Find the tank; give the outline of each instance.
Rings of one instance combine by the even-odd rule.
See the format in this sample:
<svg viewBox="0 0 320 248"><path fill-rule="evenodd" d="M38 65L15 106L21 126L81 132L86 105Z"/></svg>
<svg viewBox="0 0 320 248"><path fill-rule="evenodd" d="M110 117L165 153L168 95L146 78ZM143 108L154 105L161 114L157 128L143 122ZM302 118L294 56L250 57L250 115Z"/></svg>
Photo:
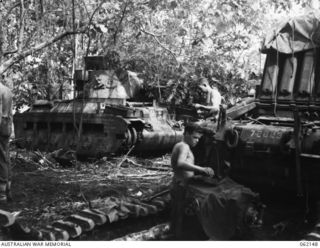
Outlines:
<svg viewBox="0 0 320 248"><path fill-rule="evenodd" d="M255 98L243 104L227 110L221 109L219 119L217 124L205 127L206 133L195 151L199 164L210 164L215 170L219 178L229 176L238 182L258 189L279 190L287 190L295 192L300 196L319 196L320 184L320 70L320 44L315 36L319 31L319 21L312 13L304 16L297 17L284 24L277 33L272 34L265 42L262 52L266 54L266 60L262 79L260 84L257 88Z"/></svg>
<svg viewBox="0 0 320 248"><path fill-rule="evenodd" d="M240 104L228 109L221 106L217 122L205 121L200 123L204 134L193 151L197 165L213 167L216 178L202 178L198 176L189 181L186 187L186 197L184 208L184 219L190 225L183 224L181 233L198 230L197 238L220 240L254 239L257 230L266 231L269 227L263 223L264 204L270 204L274 201L290 204L299 208L304 215L303 220L308 221L311 225L316 224L313 230L306 236L307 240L319 240L319 232L320 160L320 54L319 31L320 23L315 13L291 19L281 27L277 28L278 32L272 34L265 42L262 52L266 54L266 60L260 85L257 84L255 97L246 99ZM299 213L295 212L298 219ZM191 113L187 117L192 117Z"/></svg>
<svg viewBox="0 0 320 248"><path fill-rule="evenodd" d="M76 70L74 74L75 96L74 100L64 100L53 102L41 100L35 102L28 111L14 114L15 137L18 146L33 150L37 149L48 151L53 151L59 149L73 150L79 155L87 157L94 157L133 150L137 152L145 152L170 150L174 144L182 139L182 129L170 116L166 108L160 107L154 102L139 101L142 87L142 81L135 72L114 70L110 69L105 56L87 56L85 60L85 70Z"/></svg>

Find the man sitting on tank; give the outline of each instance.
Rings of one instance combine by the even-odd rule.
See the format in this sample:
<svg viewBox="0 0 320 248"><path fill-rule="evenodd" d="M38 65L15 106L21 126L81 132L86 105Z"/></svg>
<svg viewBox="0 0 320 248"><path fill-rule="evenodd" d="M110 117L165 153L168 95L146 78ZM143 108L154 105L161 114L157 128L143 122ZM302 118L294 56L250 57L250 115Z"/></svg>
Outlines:
<svg viewBox="0 0 320 248"><path fill-rule="evenodd" d="M222 101L222 97L220 93L216 87L211 87L207 79L203 77L203 78L200 79L199 88L200 88L202 92L206 93L206 105L200 104L198 103L194 104L194 106L199 114L203 114L205 118L213 117L216 118L218 117L220 105Z"/></svg>
<svg viewBox="0 0 320 248"><path fill-rule="evenodd" d="M189 179L193 177L197 173L203 174L211 177L214 176L214 172L212 168L208 167L202 167L195 165L195 161L193 153L190 149L197 144L202 135L201 131L200 126L194 123L188 123L185 128L183 140L175 145L173 149L171 159L171 163L173 170L174 174L173 178L171 195L172 201L171 230L177 239L181 239L182 237L183 212L185 196L185 187Z"/></svg>

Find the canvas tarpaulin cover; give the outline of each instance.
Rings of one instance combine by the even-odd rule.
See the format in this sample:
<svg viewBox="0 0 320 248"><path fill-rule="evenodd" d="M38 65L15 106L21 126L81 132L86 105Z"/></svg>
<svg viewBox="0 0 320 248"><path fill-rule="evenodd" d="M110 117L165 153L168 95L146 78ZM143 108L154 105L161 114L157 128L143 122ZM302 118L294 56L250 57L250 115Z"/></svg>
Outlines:
<svg viewBox="0 0 320 248"><path fill-rule="evenodd" d="M249 206L258 202L259 200L259 195L248 188L235 182L229 178L225 178L220 181L210 184L206 183L192 182L187 186L187 199L196 199L198 205L196 213L205 233L210 239L217 240L228 240L235 236L239 230L245 228L244 224L244 219L245 213Z"/></svg>
<svg viewBox="0 0 320 248"><path fill-rule="evenodd" d="M267 35L261 52L267 52L268 49L274 49L282 53L289 54L311 49L315 48L320 46L320 13L317 11L312 11L307 14L291 18L283 23L278 30L275 30Z"/></svg>

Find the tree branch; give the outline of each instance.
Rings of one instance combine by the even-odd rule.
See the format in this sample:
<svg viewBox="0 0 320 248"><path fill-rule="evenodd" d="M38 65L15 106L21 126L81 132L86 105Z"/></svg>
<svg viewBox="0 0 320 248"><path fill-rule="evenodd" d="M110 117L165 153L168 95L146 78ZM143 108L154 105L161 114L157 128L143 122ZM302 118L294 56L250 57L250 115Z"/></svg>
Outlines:
<svg viewBox="0 0 320 248"><path fill-rule="evenodd" d="M16 50L8 51L3 52L3 56L5 56L16 53L18 52L17 48Z"/></svg>
<svg viewBox="0 0 320 248"><path fill-rule="evenodd" d="M67 36L76 34L83 33L86 31L86 27L75 32L71 31L67 31L56 36L51 39L36 45L24 51L15 53L12 57L7 60L0 65L0 75L4 73L7 70L14 64L37 51L49 46L54 43L62 39Z"/></svg>
<svg viewBox="0 0 320 248"><path fill-rule="evenodd" d="M0 64L2 60L1 58L3 54L3 50L4 38L4 32L1 24L0 27Z"/></svg>
<svg viewBox="0 0 320 248"><path fill-rule="evenodd" d="M4 36L4 30L3 32L2 28L7 21L7 20L9 17L9 16L14 9L20 6L23 1L19 0L17 0L8 10L4 17L1 19L0 20L0 27L1 25L0 32L0 56L3 56L11 53L6 53L2 54L3 50L3 40L5 39ZM31 0L27 0L26 3L29 3L30 1ZM2 61L1 58L0 61Z"/></svg>
<svg viewBox="0 0 320 248"><path fill-rule="evenodd" d="M87 7L84 1L85 0L81 0L87 14L88 19L90 19L90 15L88 11ZM80 5L79 2L78 5Z"/></svg>
<svg viewBox="0 0 320 248"><path fill-rule="evenodd" d="M3 50L3 46L5 38L4 36L3 25L7 20L9 16L13 9L19 6L20 4L19 0L18 1L18 2L12 5L7 12L5 16L1 19L0 20L0 63L2 62Z"/></svg>
<svg viewBox="0 0 320 248"><path fill-rule="evenodd" d="M91 16L88 24L82 28L78 30L74 31L69 31L71 30L62 33L44 42L37 44L30 48L23 51L19 50L9 51L5 53L6 55L10 54L14 54L13 56L5 61L1 64L0 65L0 75L1 75L6 71L14 64L37 51L49 46L54 43L58 41L63 39L65 37L70 35L81 34L85 33L88 31L91 24L94 16L95 14L102 5L102 4L106 2L106 0L102 1L101 1L97 8L94 11ZM19 2L15 3L15 4L12 8L11 6L10 12L16 7L17 7L25 0L18 0L22 2Z"/></svg>
<svg viewBox="0 0 320 248"><path fill-rule="evenodd" d="M24 0L19 0L21 1L20 4L20 27L19 34L18 47L17 45L18 49L18 52L21 52L23 47L24 30L25 24L25 20L24 22L25 16L25 11L24 4Z"/></svg>
<svg viewBox="0 0 320 248"><path fill-rule="evenodd" d="M95 14L101 7L106 1L101 1L97 8L94 10L89 20L88 26L87 27L87 31L89 30L90 26L92 23L93 18ZM91 39L90 35L88 35L89 39L86 52L86 56L88 56L89 51L91 43Z"/></svg>
<svg viewBox="0 0 320 248"><path fill-rule="evenodd" d="M118 32L119 32L119 29L122 23L126 13L126 10L129 4L129 2L127 1L124 8L123 9L121 17L119 22L117 26L117 28L114 34L114 45L116 45Z"/></svg>
<svg viewBox="0 0 320 248"><path fill-rule="evenodd" d="M145 30L145 29L141 27L140 30L140 31L153 37L154 40L165 50L170 54L171 54L173 58L174 58L177 63L178 61L175 53L168 48L163 45L159 40L156 35L150 32Z"/></svg>
<svg viewBox="0 0 320 248"><path fill-rule="evenodd" d="M31 41L37 40L33 38L39 33L39 29L37 28L33 28L34 29L30 32L29 33L31 34L27 37L26 38L24 42L24 46L29 46Z"/></svg>
<svg viewBox="0 0 320 248"><path fill-rule="evenodd" d="M3 19L0 20L0 25L4 25L2 24L5 23L7 20L9 16L13 10L14 9L20 6L21 3L20 0L16 0L18 1L12 5L7 12ZM27 3L31 1L29 0L28 0Z"/></svg>
<svg viewBox="0 0 320 248"><path fill-rule="evenodd" d="M20 5L20 3L18 0L17 3L16 3L11 6L6 14L3 19L0 20L0 25L3 25L4 21L5 23L6 21L13 10L14 9Z"/></svg>

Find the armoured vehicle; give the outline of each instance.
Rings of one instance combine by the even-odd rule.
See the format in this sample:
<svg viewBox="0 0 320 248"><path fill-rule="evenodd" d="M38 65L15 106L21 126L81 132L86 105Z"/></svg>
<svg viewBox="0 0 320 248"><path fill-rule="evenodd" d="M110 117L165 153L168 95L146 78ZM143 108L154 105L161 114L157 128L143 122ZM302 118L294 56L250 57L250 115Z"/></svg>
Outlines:
<svg viewBox="0 0 320 248"><path fill-rule="evenodd" d="M158 107L155 102L148 102L138 101L142 86L142 80L138 78L136 73L129 71L118 72L109 68L107 58L103 56L87 56L85 60L85 70L76 70L74 75L75 91L75 98L71 100L63 100L55 102L36 101L28 111L14 115L15 137L19 146L27 148L51 151L61 149L76 151L78 155L93 157L133 149L137 151L167 150L172 148L174 144L182 139L182 130L171 119L166 108Z"/></svg>
<svg viewBox="0 0 320 248"><path fill-rule="evenodd" d="M194 151L196 163L205 166L212 166L217 176L214 180L201 178L190 182L186 187L188 203L184 207L186 213L192 213L185 218L189 220L193 215L193 227L197 222L205 237L213 239L233 239L237 234L237 230L247 230L255 226L261 226L264 207L260 200L269 206L279 195L282 203L297 207L309 224L319 221L319 208L315 203L319 202L320 180L320 50L320 18L313 13L291 19L265 40L262 52L266 54L266 59L261 84L257 86L255 98L249 100L244 104L228 109L221 107L217 123L207 122L202 123L204 134ZM312 233L306 235L307 239L319 239L319 223ZM293 218L299 219L297 210ZM287 215L291 210L287 208ZM254 193L259 191L259 196ZM184 228L183 232L189 231ZM247 238L252 239L254 235Z"/></svg>
<svg viewBox="0 0 320 248"><path fill-rule="evenodd" d="M206 134L206 149L198 149L200 159L199 163L205 164L209 163L213 164L219 177L230 176L237 181L246 185L275 189L295 190L300 195L316 195L320 188L320 94L320 67L319 18L313 13L297 17L285 23L278 31L266 39L262 52L266 54L266 60L261 84L257 87L256 98L248 104L221 111L218 124L215 128L211 128L211 136Z"/></svg>

